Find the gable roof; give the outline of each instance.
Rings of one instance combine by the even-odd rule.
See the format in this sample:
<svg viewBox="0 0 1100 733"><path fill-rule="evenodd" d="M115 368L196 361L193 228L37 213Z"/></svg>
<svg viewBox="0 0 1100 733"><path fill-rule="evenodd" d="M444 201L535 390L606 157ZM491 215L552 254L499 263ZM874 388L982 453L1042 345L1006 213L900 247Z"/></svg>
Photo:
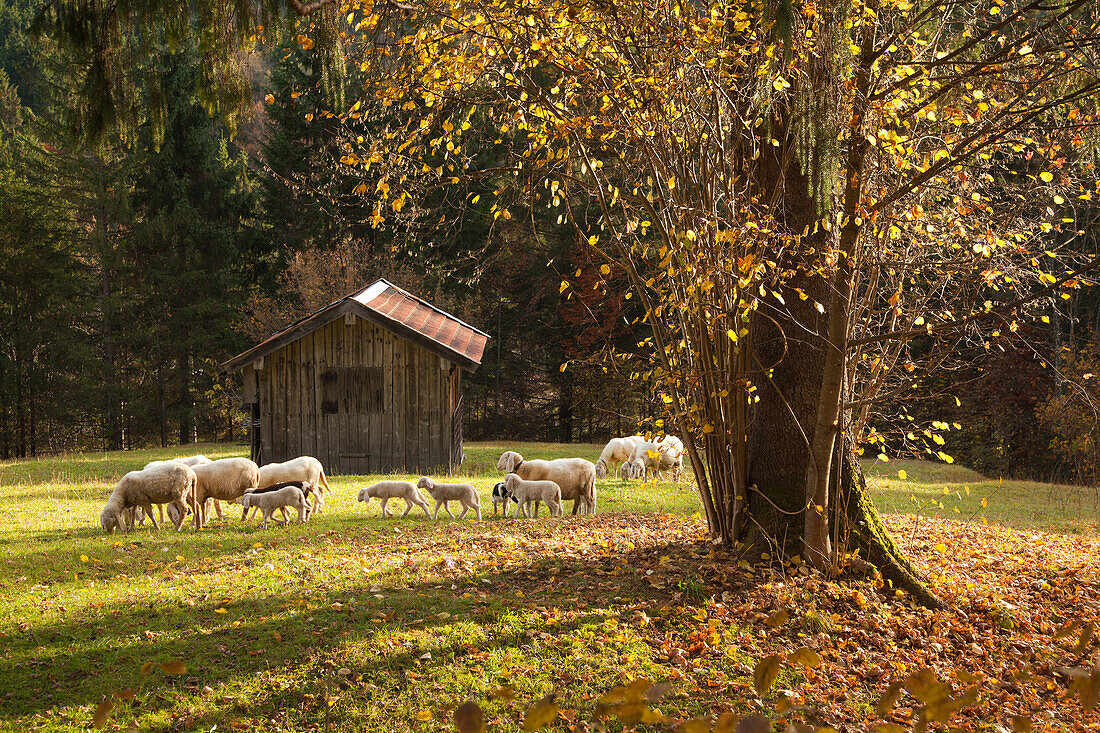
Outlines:
<svg viewBox="0 0 1100 733"><path fill-rule="evenodd" d="M221 367L228 372L238 371L250 362L269 354L331 322L345 313L353 313L472 371L480 365L488 335L461 320L383 279L379 279L367 286L337 300L277 332L248 350L225 362Z"/></svg>

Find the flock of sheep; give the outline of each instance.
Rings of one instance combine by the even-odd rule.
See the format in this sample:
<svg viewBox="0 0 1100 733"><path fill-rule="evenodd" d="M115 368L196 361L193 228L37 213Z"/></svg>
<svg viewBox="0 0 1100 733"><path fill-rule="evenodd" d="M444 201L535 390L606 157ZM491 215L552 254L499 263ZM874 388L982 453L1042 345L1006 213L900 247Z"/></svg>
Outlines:
<svg viewBox="0 0 1100 733"><path fill-rule="evenodd" d="M325 493L330 490L321 462L307 455L285 462L261 466L246 458L211 460L202 455L148 463L143 469L127 473L115 487L100 515L100 525L109 534L116 529L128 531L147 516L155 529L160 529L152 507L158 505L162 523L165 509L178 532L191 512L196 530L207 524L211 503L220 518L223 514L219 501L232 501L243 505L242 522L253 508L261 510L265 529L277 510L282 513L281 525L289 521L287 508L297 509L299 524L324 507ZM507 475L492 491L495 516L501 503L506 517L509 503L516 503L512 516L535 517L542 502L546 504L552 516L563 516L562 500L573 500L572 514L596 512L596 477L604 478L619 464L622 479L638 479L671 470L678 481L682 471L683 443L673 435L657 440L638 435L609 440L596 464L581 458L527 460L516 451L505 451L496 466ZM389 516L386 505L390 499L403 499L406 504L405 516L418 505L430 519L436 519L441 507L453 518L448 502L457 501L462 505L461 520L471 510L482 520L480 499L476 488L469 484L441 483L424 476L416 483L388 479L359 490L358 501L381 500L383 516ZM436 502L431 514L421 488Z"/></svg>

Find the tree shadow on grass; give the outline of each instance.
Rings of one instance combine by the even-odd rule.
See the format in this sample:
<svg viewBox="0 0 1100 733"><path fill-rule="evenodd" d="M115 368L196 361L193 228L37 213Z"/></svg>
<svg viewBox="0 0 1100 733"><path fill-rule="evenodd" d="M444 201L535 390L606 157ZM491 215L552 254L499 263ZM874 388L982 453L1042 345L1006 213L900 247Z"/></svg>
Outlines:
<svg viewBox="0 0 1100 733"><path fill-rule="evenodd" d="M29 628L0 642L5 661L0 668L0 688L10 693L0 704L0 719L18 720L68 706L95 705L103 694L140 684L140 664L181 659L190 667L187 675L167 678L155 671L147 692L140 695L140 716L179 714L197 705L194 722L206 726L277 710L324 711L309 680L324 679L339 687L370 679L401 686L410 672L425 674L470 652L463 643L434 649L435 642L453 637L445 626L472 623L483 637L479 651L521 651L532 643L531 629L513 626L517 614L560 607L576 611L552 629L555 637L568 637L581 628L605 623L609 608L656 608L675 602L687 605L705 598L688 571L674 569L703 557L703 545L674 542L588 558L541 556L503 568L452 571L439 567L440 578L382 590L382 599L375 598L377 577L339 578L333 591L341 599L337 607L331 597L306 605L322 584L309 571L268 593L223 604L218 594L161 604L152 599L139 605L123 601L87 607L80 616ZM397 629L415 629L423 643L407 644L393 652L351 666L349 675L336 677L335 664L345 664L348 647L370 643ZM199 689L283 674L304 681L299 687L270 686L247 701L196 698ZM251 547L252 534L228 542L212 533L208 549L224 556ZM316 534L278 537L280 547L316 549ZM451 531L469 541L485 540L485 528L453 525ZM658 567L660 558L668 558L657 583L625 568ZM546 536L570 526L560 522L556 525L527 525ZM434 658L426 662L420 658L427 644ZM132 582L156 582L156 574ZM373 534L394 530L383 524ZM370 540L366 532L352 541ZM438 524L420 530L440 531ZM559 670L547 669L551 679Z"/></svg>

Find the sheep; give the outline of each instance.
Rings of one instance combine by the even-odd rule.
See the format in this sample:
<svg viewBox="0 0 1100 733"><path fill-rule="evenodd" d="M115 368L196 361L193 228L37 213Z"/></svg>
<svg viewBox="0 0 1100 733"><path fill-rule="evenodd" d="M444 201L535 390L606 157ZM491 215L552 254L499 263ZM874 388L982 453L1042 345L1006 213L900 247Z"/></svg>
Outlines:
<svg viewBox="0 0 1100 733"><path fill-rule="evenodd" d="M211 464L212 460L202 454L172 459L151 461L144 466L143 470L162 463L171 462L176 462L191 467L199 465ZM143 510L139 507L135 507L131 509L131 513L135 515L137 524L143 524L145 517ZM223 512L219 501L215 500L209 500L212 501L218 517L223 518ZM169 517L174 523L178 519L174 514L174 507L169 505ZM160 521L164 523L164 510L163 505L158 505L160 508Z"/></svg>
<svg viewBox="0 0 1100 733"><path fill-rule="evenodd" d="M440 505L444 508L451 517L455 518L447 505L450 500L458 500L464 508L458 518L462 520L471 508L475 510L478 520L482 519L479 495L474 487L469 484L454 484L436 483L430 477L420 477L416 487L426 490L436 502L432 520L437 518Z"/></svg>
<svg viewBox="0 0 1100 733"><path fill-rule="evenodd" d="M276 509L281 510L284 514L284 520L274 520L281 525L287 525L289 520L286 516L286 507L291 506L297 508L299 525L305 521L307 514L307 506L303 492L297 485L290 484L273 491L253 492L247 492L239 498L246 512L253 507L259 507L263 513L262 529L266 529Z"/></svg>
<svg viewBox="0 0 1100 733"><path fill-rule="evenodd" d="M381 499L383 517L388 517L386 506L390 498L400 498L405 500L407 507L402 517L407 516L414 505L419 506L430 520L431 518L427 503L422 497L413 484L407 481L389 480L376 483L368 487L361 489L358 495L358 502L369 501L372 497Z"/></svg>
<svg viewBox="0 0 1100 733"><path fill-rule="evenodd" d="M197 478L192 468L174 463L168 463L139 471L132 471L123 476L114 489L101 513L100 522L103 529L110 535L115 529L129 531L133 525L127 521L129 507L141 506L149 518L154 528L160 530L152 511L152 504L168 503L177 508L180 518L184 515L184 503L195 491ZM177 532L182 529L182 520L174 520Z"/></svg>
<svg viewBox="0 0 1100 733"><path fill-rule="evenodd" d="M319 511L324 507L324 495L330 488L322 464L318 459L307 456L303 456L281 463L271 463L260 468L259 487L265 487L277 483L296 480L307 481L312 485L317 497L314 507L314 511Z"/></svg>
<svg viewBox="0 0 1100 733"><path fill-rule="evenodd" d="M492 490L492 497L494 512L494 516L497 516L499 505L504 504L502 514L506 517L509 500L515 501L508 495L504 481L496 483Z"/></svg>
<svg viewBox="0 0 1100 733"><path fill-rule="evenodd" d="M197 477L196 489L192 499L192 506L195 516L195 526L198 530L205 526L208 519L205 503L208 498L232 500L241 496L249 489L257 489L259 480L259 468L249 459L237 457L216 460L208 464L198 465L192 468Z"/></svg>
<svg viewBox="0 0 1100 733"><path fill-rule="evenodd" d="M636 435L627 437L613 438L607 443L595 465L597 477L602 479L607 477L611 465L626 462L637 443L645 440L644 436Z"/></svg>
<svg viewBox="0 0 1100 733"><path fill-rule="evenodd" d="M573 499L573 516L583 509L587 514L594 514L596 509L596 491L595 487L596 471L593 462L579 458L566 458L547 461L538 459L529 461L525 461L522 455L514 451L505 451L498 461L497 468L506 474L515 473L525 480L549 480L559 484L562 500Z"/></svg>
<svg viewBox="0 0 1100 733"><path fill-rule="evenodd" d="M621 476L623 480L645 478L648 469L658 474L663 471L673 469L675 480L679 481L682 470L683 443L674 436L667 436L659 441L644 441L639 443L621 468Z"/></svg>
<svg viewBox="0 0 1100 733"><path fill-rule="evenodd" d="M557 483L549 480L541 480L525 481L518 475L510 472L505 479L505 484L508 494L518 502L513 514L513 518L522 510L525 517L537 517L539 501L545 502L552 516L563 516L563 511L560 488ZM534 509L533 514L530 510L533 503Z"/></svg>
<svg viewBox="0 0 1100 733"><path fill-rule="evenodd" d="M287 481L262 488L258 488L254 490L249 490L243 495L234 501L243 505L243 501L244 497L252 494L262 494L277 491L292 485L302 491L306 504L306 519L312 514L313 507L310 503L309 499L314 490L313 485L306 481ZM243 508L241 522L247 519L251 509L256 510L259 505L255 505ZM284 521L288 519L288 515L284 506L281 509Z"/></svg>

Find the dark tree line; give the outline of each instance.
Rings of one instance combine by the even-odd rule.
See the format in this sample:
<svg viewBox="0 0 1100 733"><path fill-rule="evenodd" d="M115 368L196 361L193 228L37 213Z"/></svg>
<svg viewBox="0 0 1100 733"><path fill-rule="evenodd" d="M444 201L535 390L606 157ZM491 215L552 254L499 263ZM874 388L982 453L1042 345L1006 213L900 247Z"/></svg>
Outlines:
<svg viewBox="0 0 1100 733"><path fill-rule="evenodd" d="M358 80L354 64L343 77L333 77L331 62L296 43L299 31L316 34L317 17L291 24L251 58L254 119L232 131L219 121L218 101L205 94L198 52L191 48L166 49L133 74L145 117L91 143L77 124L88 112L73 109L88 59L27 31L40 5L34 0L0 0L0 247L0 421L0 457L76 448L118 448L243 437L234 382L217 368L220 362L276 329L381 275L463 317L492 336L480 370L465 382L466 437L595 442L654 424L662 411L647 383L642 343L648 331L620 273L602 274L574 230L533 208L510 221L495 220L487 206L489 185L430 193L432 218L410 218L385 229L372 227L372 212L339 163L350 149L349 127L331 115ZM947 449L961 462L992 474L1096 480L1098 420L1088 375L1100 372L1096 297L1085 292L1051 304L1051 320L987 349L973 349L931 383L927 400L904 407L915 422L945 421L963 426L947 432ZM1077 202L1076 218L1087 221L1090 202ZM903 437L887 446L899 454L908 448ZM883 421L902 408L901 401L882 410Z"/></svg>

